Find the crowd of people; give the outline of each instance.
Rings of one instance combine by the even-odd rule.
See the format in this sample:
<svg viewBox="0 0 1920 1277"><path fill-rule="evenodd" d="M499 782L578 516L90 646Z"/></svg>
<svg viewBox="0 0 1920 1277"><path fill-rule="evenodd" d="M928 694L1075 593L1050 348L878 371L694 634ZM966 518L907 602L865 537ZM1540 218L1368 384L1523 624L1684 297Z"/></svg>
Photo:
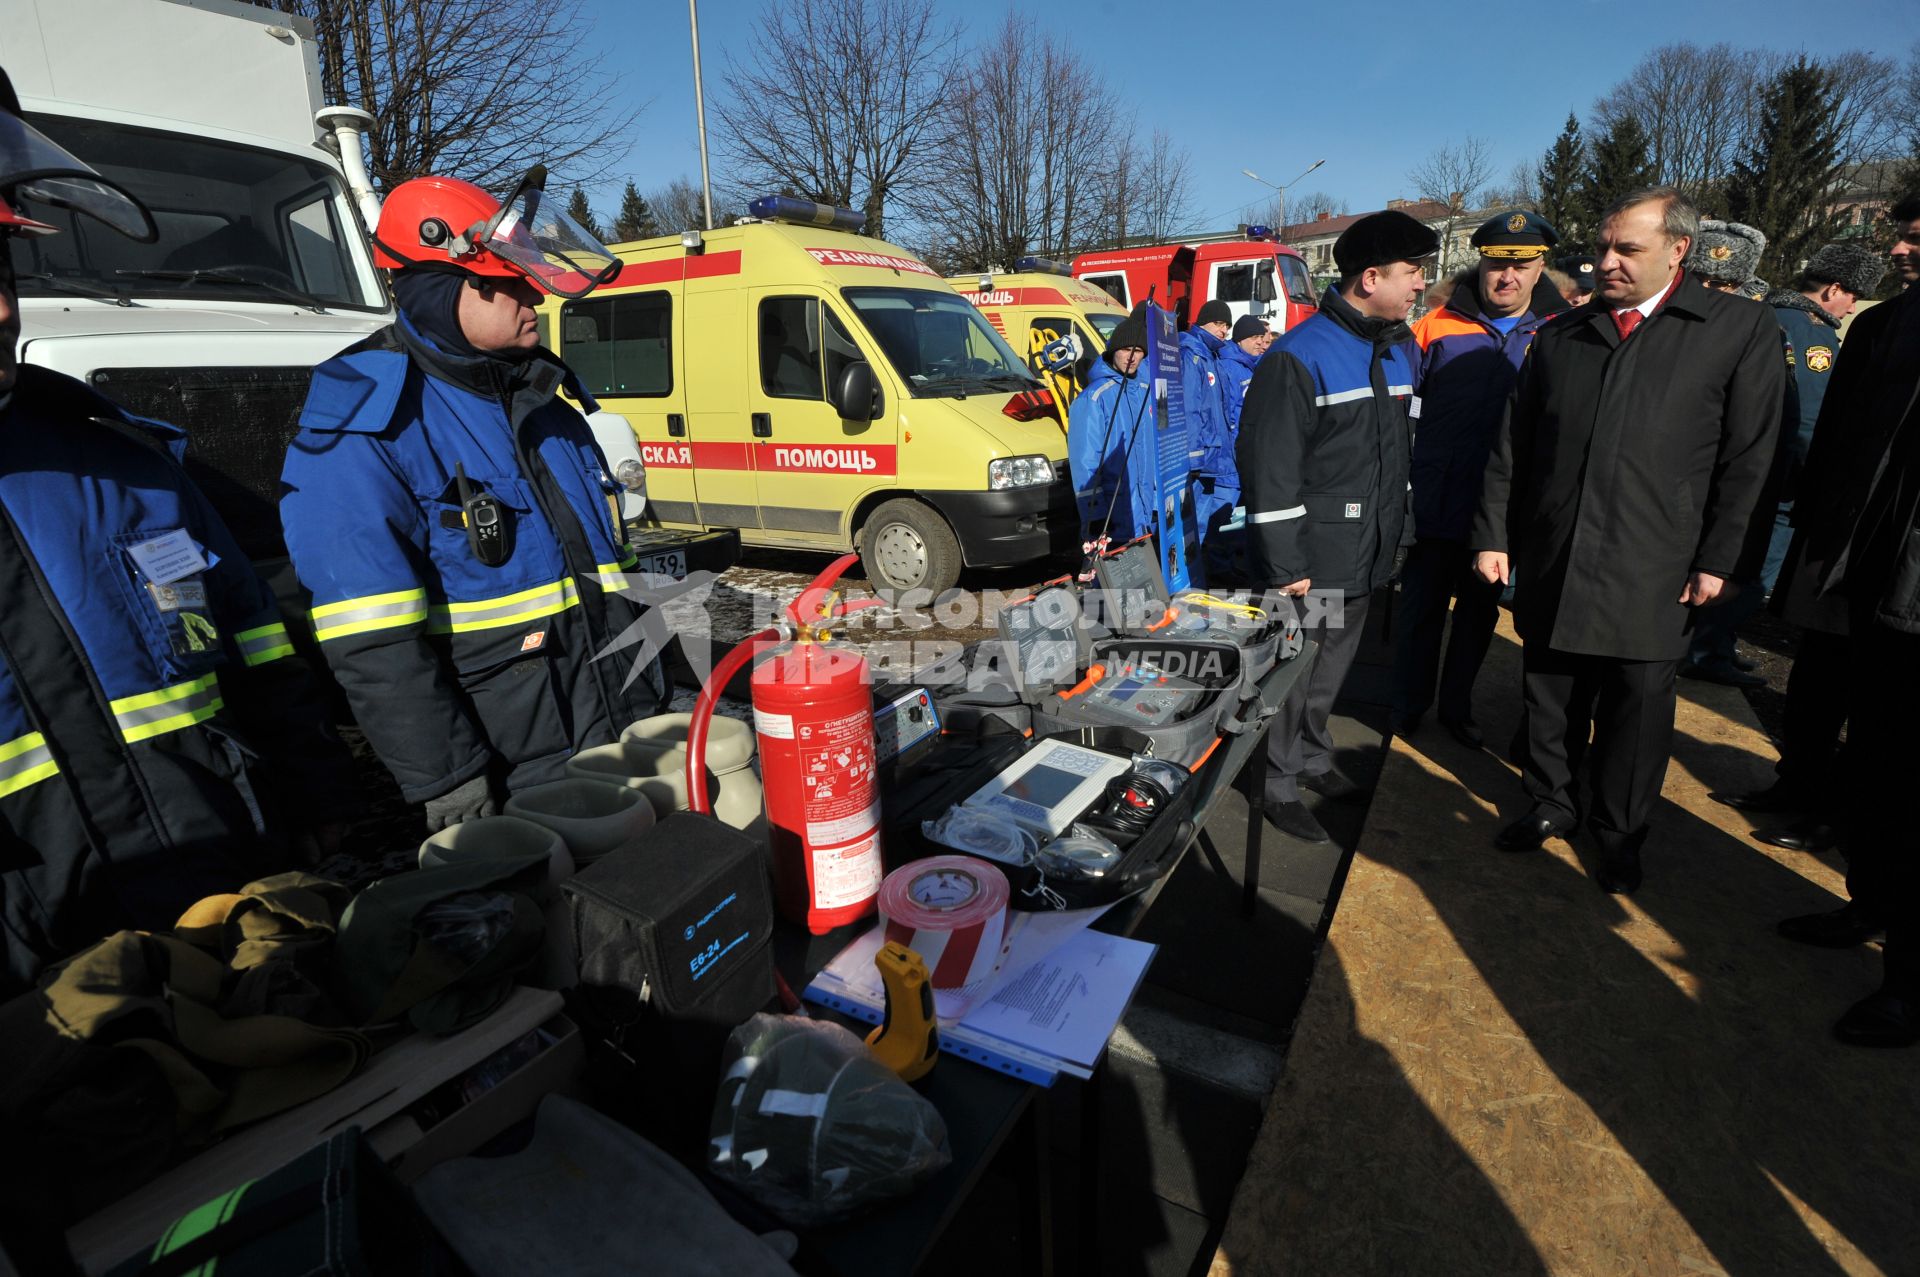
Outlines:
<svg viewBox="0 0 1920 1277"><path fill-rule="evenodd" d="M1671 751L1678 678L1761 686L1735 638L1766 601L1800 631L1775 784L1718 799L1783 821L1755 836L1792 851L1844 850L1850 900L1838 910L1781 921L1785 938L1843 948L1885 935L1885 980L1835 1024L1844 1042L1904 1046L1920 1039L1920 902L1896 798L1902 727L1920 719L1909 658L1920 653L1920 309L1920 198L1890 208L1891 253L1848 240L1819 247L1785 288L1756 278L1766 240L1754 227L1706 218L1677 188L1655 186L1625 195L1598 218L1594 256L1550 260L1559 232L1525 209L1498 214L1474 231L1475 268L1428 284L1439 236L1397 209L1359 218L1333 246L1339 277L1314 316L1278 336L1210 301L1181 340L1183 401L1196 459L1193 503L1208 581L1291 598L1317 659L1277 720L1269 743L1268 819L1285 834L1314 843L1328 838L1300 791L1347 799L1364 788L1337 768L1327 721L1356 654L1375 592L1398 582L1391 728L1399 736L1420 732L1427 711L1463 746L1484 748L1472 694L1506 597L1523 644L1522 725L1510 744L1527 807L1494 837L1500 851L1528 854L1584 825L1593 839L1595 884L1611 894L1636 892ZM1133 446L1145 415L1146 317L1138 310L1114 331L1092 381L1069 409L1069 460L1092 536L1118 541L1159 529L1152 447ZM1906 291L1841 326L1892 267Z"/></svg>

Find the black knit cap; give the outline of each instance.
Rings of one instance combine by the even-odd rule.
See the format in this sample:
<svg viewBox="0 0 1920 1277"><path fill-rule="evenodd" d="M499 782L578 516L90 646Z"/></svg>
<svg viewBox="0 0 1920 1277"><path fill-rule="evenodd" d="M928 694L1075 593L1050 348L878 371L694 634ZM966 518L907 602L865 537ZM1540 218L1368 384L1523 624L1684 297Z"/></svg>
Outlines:
<svg viewBox="0 0 1920 1277"><path fill-rule="evenodd" d="M1231 332L1231 340L1237 342L1269 332L1269 326L1264 319L1252 315L1243 316L1235 322Z"/></svg>
<svg viewBox="0 0 1920 1277"><path fill-rule="evenodd" d="M1116 326L1106 341L1105 349L1110 354L1126 347L1134 347L1144 350L1147 344L1147 331L1145 317L1145 303L1141 303L1123 320Z"/></svg>
<svg viewBox="0 0 1920 1277"><path fill-rule="evenodd" d="M1203 326L1209 323L1219 323L1231 325L1234 318L1228 304L1224 301L1217 298L1208 300L1200 309L1195 324Z"/></svg>
<svg viewBox="0 0 1920 1277"><path fill-rule="evenodd" d="M1336 265L1343 278L1355 275L1366 269L1400 261L1417 262L1436 253L1440 247L1437 233L1403 211L1391 209L1364 216L1347 228L1336 240L1332 250Z"/></svg>

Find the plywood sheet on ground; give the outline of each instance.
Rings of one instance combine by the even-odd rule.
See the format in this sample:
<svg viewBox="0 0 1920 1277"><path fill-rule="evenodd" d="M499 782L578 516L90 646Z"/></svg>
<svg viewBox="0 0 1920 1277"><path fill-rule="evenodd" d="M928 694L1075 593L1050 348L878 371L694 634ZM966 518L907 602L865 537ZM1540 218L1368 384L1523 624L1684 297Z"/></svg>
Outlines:
<svg viewBox="0 0 1920 1277"><path fill-rule="evenodd" d="M1284 1274L1920 1274L1920 1100L1914 1051L1873 1052L1839 1046L1828 1035L1833 1018L1879 983L1878 949L1832 952L1788 944L1772 932L1777 918L1837 906L1844 894L1837 860L1771 850L1748 837L1753 826L1707 793L1767 783L1775 755L1737 691L1683 682L1674 755L1646 855L1646 885L1630 900L1602 895L1589 880L1590 845L1552 841L1541 855L1507 856L1490 847L1493 832L1524 809L1515 772L1491 752L1468 752L1433 728L1393 745L1276 1091L1213 1264L1214 1277ZM1504 743L1518 718L1518 645L1505 620L1480 685L1479 717L1491 742Z"/></svg>

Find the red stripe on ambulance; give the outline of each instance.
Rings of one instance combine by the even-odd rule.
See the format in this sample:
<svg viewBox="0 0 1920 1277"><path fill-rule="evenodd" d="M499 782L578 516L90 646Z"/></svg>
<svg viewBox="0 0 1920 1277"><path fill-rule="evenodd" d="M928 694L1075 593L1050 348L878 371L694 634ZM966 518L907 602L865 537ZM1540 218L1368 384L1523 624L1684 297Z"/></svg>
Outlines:
<svg viewBox="0 0 1920 1277"><path fill-rule="evenodd" d="M695 256L685 255L658 261L625 263L612 283L602 286L601 291L673 282L685 279L706 278L739 274L742 266L742 253L736 250Z"/></svg>

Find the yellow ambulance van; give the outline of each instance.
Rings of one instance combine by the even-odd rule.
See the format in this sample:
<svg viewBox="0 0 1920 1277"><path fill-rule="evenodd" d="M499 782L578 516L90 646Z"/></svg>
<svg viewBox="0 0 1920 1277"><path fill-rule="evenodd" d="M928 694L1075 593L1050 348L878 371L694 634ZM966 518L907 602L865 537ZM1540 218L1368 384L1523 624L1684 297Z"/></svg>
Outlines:
<svg viewBox="0 0 1920 1277"><path fill-rule="evenodd" d="M742 224L613 246L624 265L617 277L583 300L549 303L545 326L557 349L604 408L628 418L642 446L648 518L667 528L737 528L745 545L861 553L870 583L883 588L941 591L954 585L961 568L1019 564L1077 550L1080 535L1060 430L1047 389L981 314L908 250L857 235L861 214L786 197L755 200Z"/></svg>
<svg viewBox="0 0 1920 1277"><path fill-rule="evenodd" d="M1105 289L1072 277L1070 266L1036 257L1019 258L1013 271L949 277L948 283L979 310L1016 351L1024 356L1032 373L1046 381L1061 408L1060 421L1064 431L1065 408L1083 388L1094 359L1104 351L1105 339L1129 313ZM1048 351L1070 337L1079 357L1070 365L1049 368Z"/></svg>

